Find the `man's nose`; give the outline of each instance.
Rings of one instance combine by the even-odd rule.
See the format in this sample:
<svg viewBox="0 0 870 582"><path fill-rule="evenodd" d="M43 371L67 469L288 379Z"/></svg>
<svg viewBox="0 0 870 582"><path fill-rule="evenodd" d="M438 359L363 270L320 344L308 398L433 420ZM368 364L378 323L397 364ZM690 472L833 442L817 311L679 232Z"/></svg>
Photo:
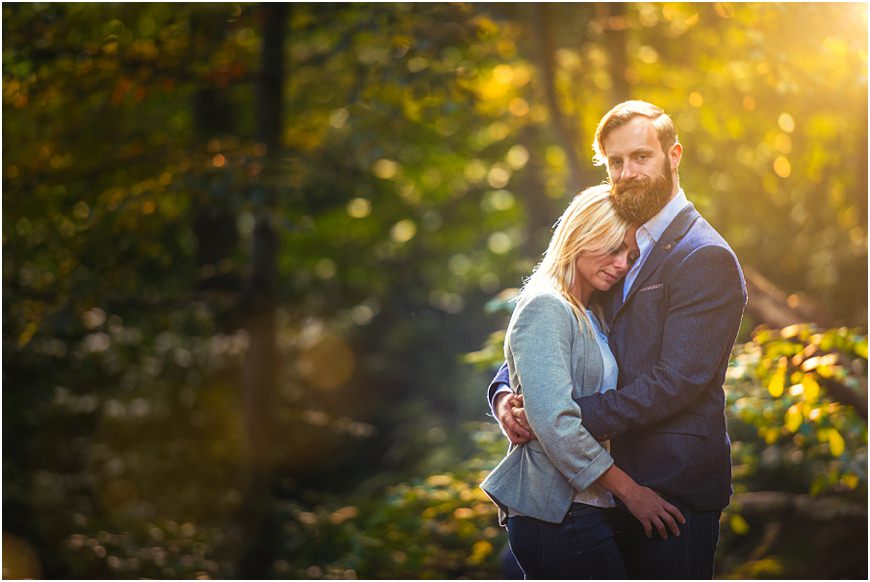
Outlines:
<svg viewBox="0 0 870 582"><path fill-rule="evenodd" d="M625 161L622 167L619 178L621 180L626 180L631 179L637 176L636 165L630 161Z"/></svg>

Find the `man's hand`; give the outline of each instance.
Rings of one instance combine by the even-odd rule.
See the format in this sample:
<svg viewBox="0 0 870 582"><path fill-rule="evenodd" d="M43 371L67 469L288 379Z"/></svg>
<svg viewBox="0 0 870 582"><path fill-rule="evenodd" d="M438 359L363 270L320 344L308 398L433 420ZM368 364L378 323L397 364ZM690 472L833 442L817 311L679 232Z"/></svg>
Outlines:
<svg viewBox="0 0 870 582"><path fill-rule="evenodd" d="M521 445L533 439L534 435L529 426L528 422L522 409L522 397L514 395L509 392L503 392L496 395L493 407L496 415L496 418L502 431L513 445ZM519 415L514 412L519 410Z"/></svg>

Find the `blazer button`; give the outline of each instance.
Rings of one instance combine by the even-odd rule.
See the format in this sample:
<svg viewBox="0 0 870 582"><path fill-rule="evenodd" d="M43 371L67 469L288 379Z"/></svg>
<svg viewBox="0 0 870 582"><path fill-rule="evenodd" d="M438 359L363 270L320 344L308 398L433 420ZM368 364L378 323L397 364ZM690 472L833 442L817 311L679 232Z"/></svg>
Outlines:
<svg viewBox="0 0 870 582"><path fill-rule="evenodd" d="M664 249L670 251L673 246L673 244L671 243L669 243L664 246Z"/></svg>

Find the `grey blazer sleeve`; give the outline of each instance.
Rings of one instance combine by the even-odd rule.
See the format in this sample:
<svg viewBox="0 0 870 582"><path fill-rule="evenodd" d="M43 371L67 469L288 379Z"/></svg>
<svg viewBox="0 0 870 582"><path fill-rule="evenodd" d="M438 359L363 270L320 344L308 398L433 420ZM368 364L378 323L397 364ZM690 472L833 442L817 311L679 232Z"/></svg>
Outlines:
<svg viewBox="0 0 870 582"><path fill-rule="evenodd" d="M669 284L670 295L661 344L661 356L648 373L620 389L578 399L584 415L584 422L591 433L600 438L614 438L631 429L652 425L676 414L690 404L713 380L729 357L746 302L746 294L736 257L726 248L714 245L700 247L687 256L672 274Z"/></svg>
<svg viewBox="0 0 870 582"><path fill-rule="evenodd" d="M520 389L524 395L527 418L549 460L576 489L585 489L600 477L613 463L609 453L593 438L582 424L581 409L573 399L574 383L582 383L583 378L573 372L584 364L574 361L573 354L582 352L587 347L598 349L589 334L578 333L577 323L568 305L554 295L542 294L531 297L525 304L518 305L518 314L508 333L507 358L512 361ZM574 346L574 342L587 342L586 346ZM583 389L578 385L577 393Z"/></svg>

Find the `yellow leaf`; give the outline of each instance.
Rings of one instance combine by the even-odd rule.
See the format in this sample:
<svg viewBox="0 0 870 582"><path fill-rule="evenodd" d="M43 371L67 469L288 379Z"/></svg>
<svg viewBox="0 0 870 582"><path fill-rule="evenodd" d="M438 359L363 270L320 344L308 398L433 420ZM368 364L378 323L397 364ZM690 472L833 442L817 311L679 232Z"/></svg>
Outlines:
<svg viewBox="0 0 870 582"><path fill-rule="evenodd" d="M815 369L819 364L821 358L818 356L814 356L816 357L811 357L805 360L801 366L801 369L805 371L810 371Z"/></svg>
<svg viewBox="0 0 870 582"><path fill-rule="evenodd" d="M818 383L812 375L806 374L802 377L801 383L804 388L804 398L807 403L812 404L818 400L820 392L820 387Z"/></svg>
<svg viewBox="0 0 870 582"><path fill-rule="evenodd" d="M785 378L787 367L787 360L783 356L779 361L776 371L772 377L768 386L769 393L775 398L779 397L783 394L785 387Z"/></svg>
<svg viewBox="0 0 870 582"><path fill-rule="evenodd" d="M829 434L829 442L831 454L836 457L841 456L845 451L845 442L841 434L835 429L830 429Z"/></svg>
<svg viewBox="0 0 870 582"><path fill-rule="evenodd" d="M856 489L859 483L859 479L857 475L852 474L848 474L843 476L842 481L848 488L853 490Z"/></svg>
<svg viewBox="0 0 870 582"><path fill-rule="evenodd" d="M795 404L788 409L785 415L785 424L787 429L792 433L797 432L803 420L803 416L799 405Z"/></svg>
<svg viewBox="0 0 870 582"><path fill-rule="evenodd" d="M473 564L481 564L493 551L493 546L490 542L483 540L479 540L473 544L471 556L469 558L469 562Z"/></svg>
<svg viewBox="0 0 870 582"><path fill-rule="evenodd" d="M474 516L474 512L469 508L465 507L460 507L462 508L457 508L454 512L454 518L459 519L469 519Z"/></svg>
<svg viewBox="0 0 870 582"><path fill-rule="evenodd" d="M435 487L445 487L450 485L452 481L451 477L448 475L441 474L437 475L432 475L426 478L426 484Z"/></svg>
<svg viewBox="0 0 870 582"><path fill-rule="evenodd" d="M791 338L797 336L800 331L801 331L802 325L798 324L794 324L786 327L781 330L781 334L783 338Z"/></svg>
<svg viewBox="0 0 870 582"><path fill-rule="evenodd" d="M731 529L735 534L740 535L745 535L750 530L750 526L743 517L738 514L732 514L729 518L729 525Z"/></svg>
<svg viewBox="0 0 870 582"><path fill-rule="evenodd" d="M35 333L38 329L38 324L31 322L26 325L24 330L21 334L18 339L18 344L20 348L28 344Z"/></svg>
<svg viewBox="0 0 870 582"><path fill-rule="evenodd" d="M865 338L855 345L854 350L856 354L865 359L869 358L868 357L868 343Z"/></svg>

